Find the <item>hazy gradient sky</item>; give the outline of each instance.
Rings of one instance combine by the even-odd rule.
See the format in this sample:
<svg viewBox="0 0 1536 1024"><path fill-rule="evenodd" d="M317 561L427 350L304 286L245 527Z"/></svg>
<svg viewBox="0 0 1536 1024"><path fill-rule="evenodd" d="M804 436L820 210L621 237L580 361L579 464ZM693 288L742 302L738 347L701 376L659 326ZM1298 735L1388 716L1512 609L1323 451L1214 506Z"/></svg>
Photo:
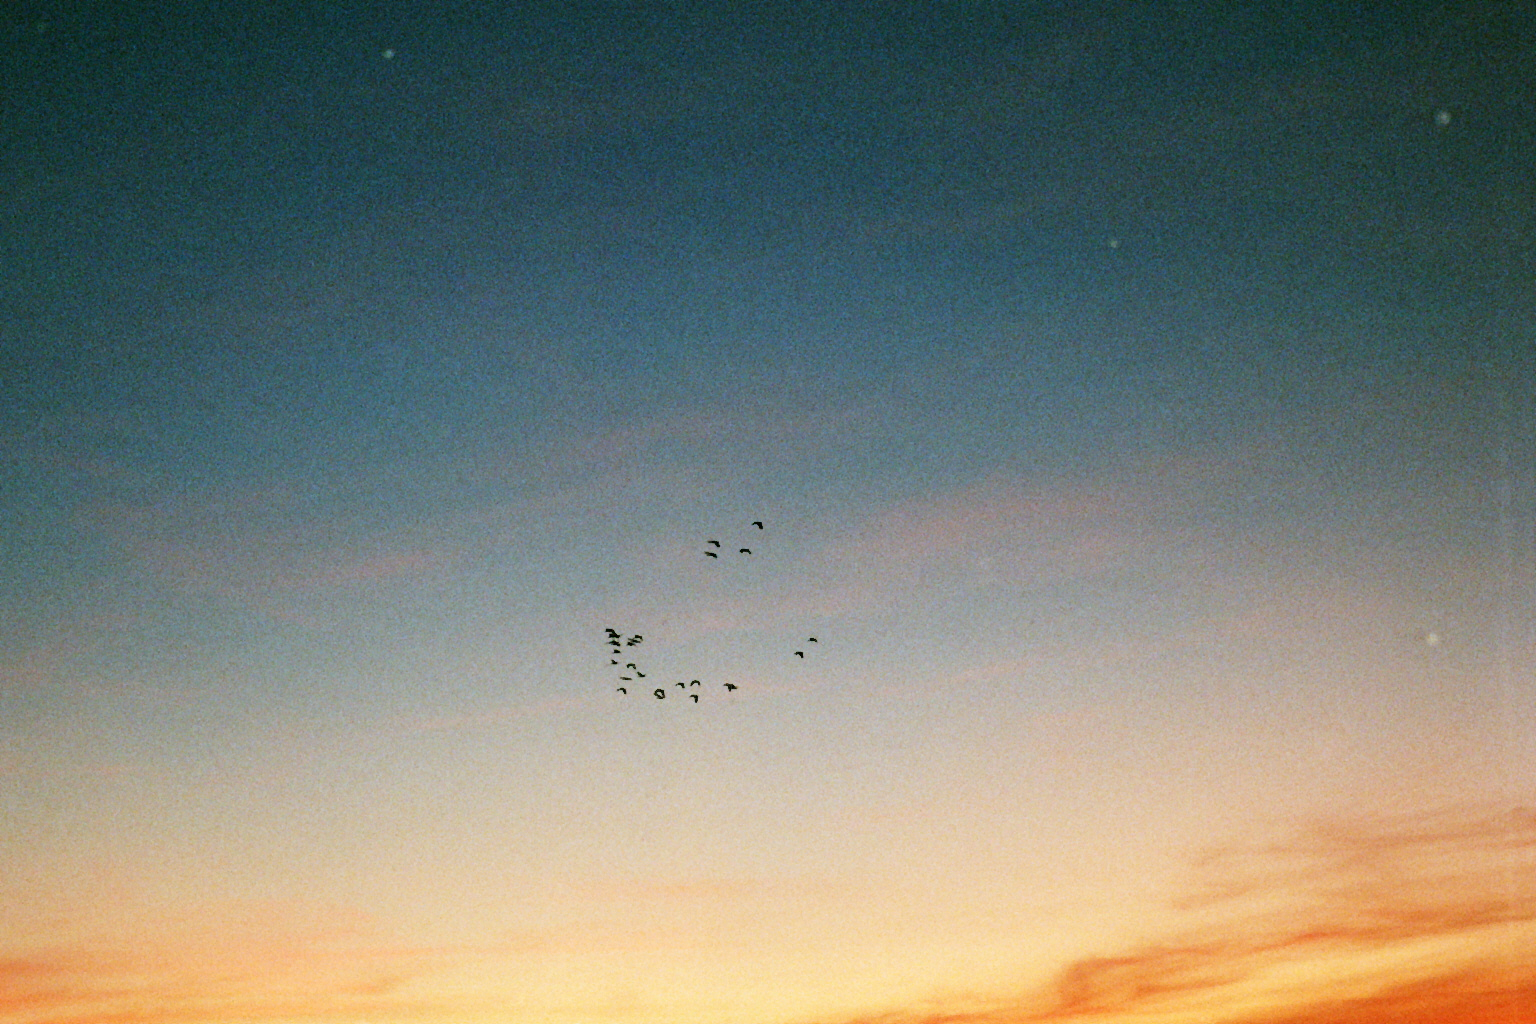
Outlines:
<svg viewBox="0 0 1536 1024"><path fill-rule="evenodd" d="M1536 17L1527 4L765 3L20 3L0 24L0 1020L8 1024L788 1024L1180 1021L1362 1024L1536 1021ZM620 694L605 629L648 675Z"/></svg>

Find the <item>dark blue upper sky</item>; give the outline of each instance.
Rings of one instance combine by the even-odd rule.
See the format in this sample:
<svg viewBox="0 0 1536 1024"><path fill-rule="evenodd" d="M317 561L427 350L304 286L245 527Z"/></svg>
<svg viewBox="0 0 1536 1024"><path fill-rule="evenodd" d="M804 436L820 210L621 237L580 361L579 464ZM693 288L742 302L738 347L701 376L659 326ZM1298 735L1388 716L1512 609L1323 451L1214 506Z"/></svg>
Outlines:
<svg viewBox="0 0 1536 1024"><path fill-rule="evenodd" d="M1462 890L1441 869L1529 853L1536 695L1536 10L1528 0L1464 3L996 2L22 2L0 7L0 1004L61 1020L602 1021L1072 1020L1188 1009L1192 1019L1336 1019L1302 1004L1434 991L1432 971L1491 963L1533 928L1518 867ZM1186 927L1155 891L1189 855L1229 841L1254 920ZM645 634L644 690L608 648L606 629ZM1473 828L1425 809L1463 798L1495 807ZM1512 983L1463 971L1452 980L1488 1003ZM1309 982L1282 1004L1274 951ZM1010 993L1040 982L1039 1013Z"/></svg>
<svg viewBox="0 0 1536 1024"><path fill-rule="evenodd" d="M922 472L967 476L1009 450L1026 469L1263 428L1265 421L1339 409L1402 376L1509 382L1530 349L1536 99L1525 64L1536 28L1521 4L1422 5L1038 4L961 2L839 5L577 4L28 4L7 13L3 122L0 336L7 401L0 422L17 452L42 442L125 453L188 479L412 457L436 501L457 453L708 409L911 404L904 430L946 437L968 455ZM29 455L25 480L56 473ZM884 472L916 471L899 457Z"/></svg>
<svg viewBox="0 0 1536 1024"><path fill-rule="evenodd" d="M262 272L313 291L361 275L373 310L432 297L449 303L468 278L492 280L520 306L546 302L573 275L599 278L647 312L715 285L707 270L760 279L764 272L839 294L915 277L929 293L963 289L988 302L1038 281L1066 290L1095 285L1102 253L1081 243L1124 234L1130 261L1203 274L1202 283L1375 294L1408 276L1427 284L1448 274L1489 285L1529 262L1529 236L1507 221L1529 208L1530 94L1520 60L1532 26L1514 5L1440 10L1412 4L1362 11L1309 3L1276 15L1217 5L1108 5L1088 13L1048 4L755 5L748 16L702 5L275 5L83 5L11 15L5 127L8 253L23 254L5 289L7 311L88 323L105 303L148 322L171 307L213 301Z"/></svg>

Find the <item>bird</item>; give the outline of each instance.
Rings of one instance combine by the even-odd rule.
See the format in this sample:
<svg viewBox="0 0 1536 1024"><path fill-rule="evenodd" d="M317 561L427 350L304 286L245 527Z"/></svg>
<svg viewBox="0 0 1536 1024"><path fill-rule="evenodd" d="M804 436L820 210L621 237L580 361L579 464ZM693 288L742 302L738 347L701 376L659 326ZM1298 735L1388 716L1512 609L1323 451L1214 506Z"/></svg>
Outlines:
<svg viewBox="0 0 1536 1024"><path fill-rule="evenodd" d="M611 628L606 628L605 631L607 635L613 638L617 638L620 636L619 632Z"/></svg>
<svg viewBox="0 0 1536 1024"><path fill-rule="evenodd" d="M761 530L765 529L762 521L753 521L752 525L756 527L757 529Z"/></svg>
<svg viewBox="0 0 1536 1024"><path fill-rule="evenodd" d="M817 638L815 637L809 637L808 642L814 643L818 642Z"/></svg>
<svg viewBox="0 0 1536 1024"><path fill-rule="evenodd" d="M635 673L636 677L641 678L645 678L645 673L641 672L636 668Z"/></svg>
<svg viewBox="0 0 1536 1024"><path fill-rule="evenodd" d="M698 699L698 695L690 695L695 703L697 703L699 698Z"/></svg>
<svg viewBox="0 0 1536 1024"><path fill-rule="evenodd" d="M714 558L718 558L718 555L714 552L710 551L706 551L704 554L708 557Z"/></svg>
<svg viewBox="0 0 1536 1024"><path fill-rule="evenodd" d="M632 677L622 676L618 678L623 681L633 681Z"/></svg>
<svg viewBox="0 0 1536 1024"><path fill-rule="evenodd" d="M616 689L618 692L627 694L627 689L623 687L620 687Z"/></svg>
<svg viewBox="0 0 1536 1024"><path fill-rule="evenodd" d="M804 659L804 651L795 651L794 654L795 656Z"/></svg>
<svg viewBox="0 0 1536 1024"><path fill-rule="evenodd" d="M610 659L610 664L616 666L618 665L618 662L614 659Z"/></svg>
<svg viewBox="0 0 1536 1024"><path fill-rule="evenodd" d="M739 548L739 553L748 554L752 553L750 549L745 547Z"/></svg>
<svg viewBox="0 0 1536 1024"><path fill-rule="evenodd" d="M658 699L664 699L666 695L665 690L661 688L658 688L653 691L654 696Z"/></svg>
<svg viewBox="0 0 1536 1024"><path fill-rule="evenodd" d="M681 682L674 683L680 688L685 688L685 684Z"/></svg>
<svg viewBox="0 0 1536 1024"><path fill-rule="evenodd" d="M724 686L728 691L737 689L738 688L735 684L725 683Z"/></svg>
<svg viewBox="0 0 1536 1024"><path fill-rule="evenodd" d="M699 686L701 681L695 679L690 682L689 686Z"/></svg>
<svg viewBox="0 0 1536 1024"><path fill-rule="evenodd" d="M722 545L718 540L713 539L709 539L706 543L715 547L718 548Z"/></svg>

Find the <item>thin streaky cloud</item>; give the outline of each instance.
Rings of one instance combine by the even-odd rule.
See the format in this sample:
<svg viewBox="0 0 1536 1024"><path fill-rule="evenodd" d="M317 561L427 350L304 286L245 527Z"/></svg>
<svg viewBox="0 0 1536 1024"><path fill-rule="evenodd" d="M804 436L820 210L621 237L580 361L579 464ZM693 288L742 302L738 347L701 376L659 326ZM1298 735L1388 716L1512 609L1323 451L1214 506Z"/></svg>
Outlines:
<svg viewBox="0 0 1536 1024"><path fill-rule="evenodd" d="M974 1002L945 1008L900 1009L815 1024L1117 1024L1149 1020L1219 1024L1440 1024L1445 1021L1508 1024L1536 1021L1536 815L1529 807L1487 804L1444 808L1408 815L1314 822L1277 843L1218 850L1195 858L1194 892L1178 902L1207 916L1204 922L1122 952L1082 957L1059 970L1050 985L978 1008Z"/></svg>
<svg viewBox="0 0 1536 1024"><path fill-rule="evenodd" d="M624 902L675 902L684 903L705 902L736 903L770 900L795 899L816 900L852 898L866 893L868 887L852 881L809 878L784 880L772 879L734 879L715 878L673 882L661 882L638 880L616 881L589 881L576 888L584 896Z"/></svg>
<svg viewBox="0 0 1536 1024"><path fill-rule="evenodd" d="M874 404L857 402L839 405L819 411L792 411L793 405L778 406L764 401L756 408L680 413L654 419L636 426L624 427L573 439L567 448L579 463L604 462L647 455L657 448L680 441L728 448L747 436L756 443L766 439L803 438L822 438L834 431L863 423L872 427L883 422Z"/></svg>
<svg viewBox="0 0 1536 1024"><path fill-rule="evenodd" d="M412 985L462 956L463 950L393 946L357 929L353 914L345 914L336 922L305 921L261 907L226 906L205 908L205 922L198 925L168 921L133 944L117 946L102 941L74 946L49 945L0 960L0 1018L82 1024L115 1022L191 1024L219 1018L278 1023L294 1019L351 1020L373 1016L394 1020L418 1019L445 1008L408 992Z"/></svg>

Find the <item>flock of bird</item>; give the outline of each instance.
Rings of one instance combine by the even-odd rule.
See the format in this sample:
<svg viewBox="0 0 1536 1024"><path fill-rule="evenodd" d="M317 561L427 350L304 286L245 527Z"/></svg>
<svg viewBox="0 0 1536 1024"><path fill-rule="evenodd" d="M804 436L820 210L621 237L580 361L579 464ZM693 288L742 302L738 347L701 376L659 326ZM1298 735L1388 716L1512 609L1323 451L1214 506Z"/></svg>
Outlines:
<svg viewBox="0 0 1536 1024"><path fill-rule="evenodd" d="M640 647L646 638L638 632L627 635L609 626L605 630L605 650L609 660L609 667L615 670L619 683L636 684L639 691L651 685L653 698L660 700L665 699L669 693L665 685L657 685L640 666L638 659L620 662L628 648ZM700 698L699 693L689 691L695 688L702 690L704 684L697 678L687 682L677 681L671 683L696 704ZM719 539L706 539L703 555L717 561L723 548ZM742 544L737 551L737 555L753 555L752 548ZM721 685L728 692L739 689L736 684L727 682ZM616 689L619 694L629 695L629 687L620 684ZM764 523L759 520L750 524L758 531L764 531ZM804 660L805 650L795 650L793 656ZM818 638L813 636L806 639L807 644L819 643Z"/></svg>
<svg viewBox="0 0 1536 1024"><path fill-rule="evenodd" d="M718 551L721 547L721 542L715 539L708 539L706 542L706 550L703 552L706 557L718 559ZM753 551L748 547L743 546L738 549L738 554L751 555ZM751 525L761 532L764 528L763 521L753 521ZM707 550L711 546L716 549L715 551Z"/></svg>

